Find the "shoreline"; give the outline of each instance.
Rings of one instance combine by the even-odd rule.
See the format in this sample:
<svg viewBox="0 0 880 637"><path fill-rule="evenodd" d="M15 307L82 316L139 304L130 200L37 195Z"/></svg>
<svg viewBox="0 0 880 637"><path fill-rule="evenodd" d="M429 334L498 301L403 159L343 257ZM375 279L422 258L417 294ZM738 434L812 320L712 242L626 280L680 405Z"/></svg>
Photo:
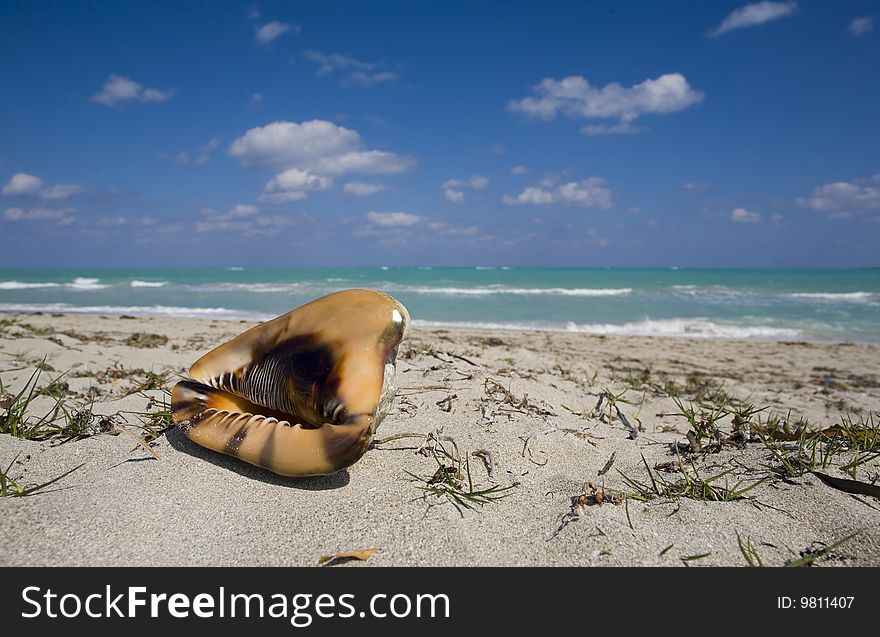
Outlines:
<svg viewBox="0 0 880 637"><path fill-rule="evenodd" d="M423 492L437 462L415 452L427 439L403 439L373 447L357 464L333 476L289 480L197 446L173 428L151 441L149 452L132 437L141 435L137 417L162 390L133 392L151 372L169 383L201 354L250 327L252 322L214 319L140 318L43 314L0 315L0 378L7 393L17 391L44 357L48 366L39 383L61 379L71 406L93 401L93 413L109 417L128 433L104 433L68 442L23 440L0 434L0 469L20 454L9 472L24 484L39 484L83 465L41 492L22 498L0 498L0 531L8 540L0 559L1 565L315 565L320 556L370 547L382 548L364 565L746 565L737 535L752 542L767 565L780 565L813 553L856 531L858 536L820 559L824 564L880 566L880 501L843 493L808 473L783 480L767 467L779 469L768 447L757 440L719 445L717 452L683 453L704 478L730 470L714 487L754 486L744 497L719 502L683 496L617 500L615 494L635 491L625 477L649 485L646 464L657 478L675 484L681 475L658 468L674 463L690 427L667 392L674 387L686 405L729 398L768 408L754 419L777 414L795 424L800 417L823 429L846 417L866 419L880 413L880 344L824 343L414 327L399 351L396 403L376 435L441 432L456 440L479 487L511 487L502 499L459 512L449 501ZM613 410L593 413L598 396L606 391L621 398L616 405L638 432L635 439ZM856 478L867 483L878 471L877 459L857 467ZM850 457L839 456L824 471L835 476L853 478L838 468ZM492 453L494 478L474 452L481 449ZM38 415L52 403L43 395L33 406ZM725 436L732 432L730 415L718 423ZM607 501L595 503L595 487L608 495Z"/></svg>
<svg viewBox="0 0 880 637"><path fill-rule="evenodd" d="M750 336L698 333L675 333L625 332L618 328L637 324L631 322L615 324L602 323L598 324L582 323L580 327L570 321L574 328L564 327L538 327L520 323L507 324L490 321L440 321L413 319L413 326L422 330L484 331L488 332L550 334L568 334L601 337L626 338L630 337L670 339L735 341L781 343L880 345L880 340L826 339L808 336L770 336L758 335ZM213 315L209 312L236 311L223 308L175 308L183 311L179 314L167 313L152 314L135 312L123 312L116 314L104 311L75 311L68 307L61 309L49 309L33 311L0 308L0 316L97 317L103 319L155 319L213 321L259 324L278 316L273 314L248 313L244 311L241 315L227 316ZM676 321L703 321L713 326L712 319L704 317L646 320L640 323L655 324ZM586 326L604 326L608 330L592 329ZM147 308L133 307L121 309L141 310ZM738 328L731 329L751 329L747 327Z"/></svg>

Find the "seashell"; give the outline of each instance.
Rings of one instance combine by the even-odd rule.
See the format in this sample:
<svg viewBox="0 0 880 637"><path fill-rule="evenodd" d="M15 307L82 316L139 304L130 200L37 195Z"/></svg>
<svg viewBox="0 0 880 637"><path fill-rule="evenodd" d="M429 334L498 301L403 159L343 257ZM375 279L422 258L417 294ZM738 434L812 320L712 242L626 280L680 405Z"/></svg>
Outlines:
<svg viewBox="0 0 880 637"><path fill-rule="evenodd" d="M407 334L410 318L403 304L376 290L350 289L325 296L245 332L201 357L188 370L193 381L181 381L173 388L171 402L173 422L194 442L285 476L307 476L331 474L355 463L366 451L378 425L389 410L395 394L395 360L399 344Z"/></svg>

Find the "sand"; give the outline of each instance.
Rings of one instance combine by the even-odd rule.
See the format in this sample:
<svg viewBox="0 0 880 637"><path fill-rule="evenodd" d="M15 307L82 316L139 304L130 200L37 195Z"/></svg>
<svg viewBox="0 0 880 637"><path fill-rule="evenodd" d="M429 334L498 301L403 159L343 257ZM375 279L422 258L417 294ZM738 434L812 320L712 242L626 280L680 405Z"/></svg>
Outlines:
<svg viewBox="0 0 880 637"><path fill-rule="evenodd" d="M0 498L0 565L316 565L320 556L369 547L382 549L358 567L398 565L746 565L737 537L750 540L765 564L778 566L855 532L859 534L816 562L830 566L880 565L880 501L832 489L811 474L782 481L766 468L780 466L761 442L727 444L717 453L690 454L705 477L730 469L728 485L768 478L739 501L718 502L679 498L586 505L570 516L572 500L590 480L610 495L629 488L620 472L647 483L642 454L649 466L676 460L669 446L684 440L689 427L670 399L648 389L646 383L685 382L689 375L733 396L827 428L846 413L863 416L880 410L880 345L867 344L737 341L415 328L401 348L396 406L379 428L379 437L408 432L452 436L463 453L489 449L495 463L491 480L481 459L470 456L470 470L479 488L514 485L503 499L460 512L445 499L424 496L412 474L428 479L438 468L433 458L415 452L425 439L402 439L375 447L349 469L328 477L289 480L197 446L171 428L150 445L156 459L136 442L137 420L130 412L144 411L155 391L125 396L143 378L137 370L182 373L198 356L250 326L246 323L189 319L40 315L3 315L18 322L0 331L0 374L6 394L19 390L43 356L54 371L43 372L42 384L66 370L68 401L84 402L91 386L95 412L129 419L129 433L105 433L65 443L27 441L0 434L0 464L4 468L19 454L8 474L24 485L38 484L82 464L79 469L34 496ZM633 403L619 405L629 421L643 429L634 441L616 416L605 422L589 415L605 387ZM880 464L877 459L859 468L860 481L876 478ZM52 403L45 396L32 406L36 414ZM614 453L615 461L603 478L596 475ZM506 402L501 387L516 399ZM844 477L835 466L826 472Z"/></svg>

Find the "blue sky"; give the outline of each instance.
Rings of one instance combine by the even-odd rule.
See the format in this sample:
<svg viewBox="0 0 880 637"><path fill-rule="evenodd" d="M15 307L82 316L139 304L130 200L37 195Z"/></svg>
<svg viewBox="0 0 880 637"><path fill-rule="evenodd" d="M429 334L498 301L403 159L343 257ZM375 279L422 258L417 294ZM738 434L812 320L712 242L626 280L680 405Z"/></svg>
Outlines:
<svg viewBox="0 0 880 637"><path fill-rule="evenodd" d="M880 234L880 84L880 10L875 2L443 2L76 2L4 1L0 6L0 52L5 88L0 110L0 266L262 265L877 266Z"/></svg>

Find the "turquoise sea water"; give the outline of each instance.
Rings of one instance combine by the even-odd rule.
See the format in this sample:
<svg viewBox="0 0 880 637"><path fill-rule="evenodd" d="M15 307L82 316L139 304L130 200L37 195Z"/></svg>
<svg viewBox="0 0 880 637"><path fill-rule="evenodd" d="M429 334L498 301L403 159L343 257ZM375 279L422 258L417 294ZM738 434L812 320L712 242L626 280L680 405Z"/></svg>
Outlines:
<svg viewBox="0 0 880 637"><path fill-rule="evenodd" d="M267 269L247 268L210 268L202 269L134 269L0 270L0 312L30 311L264 319L272 317L332 291L353 287L370 287L384 290L404 303L417 324L603 333L790 340L880 341L880 269L825 270L435 268Z"/></svg>

